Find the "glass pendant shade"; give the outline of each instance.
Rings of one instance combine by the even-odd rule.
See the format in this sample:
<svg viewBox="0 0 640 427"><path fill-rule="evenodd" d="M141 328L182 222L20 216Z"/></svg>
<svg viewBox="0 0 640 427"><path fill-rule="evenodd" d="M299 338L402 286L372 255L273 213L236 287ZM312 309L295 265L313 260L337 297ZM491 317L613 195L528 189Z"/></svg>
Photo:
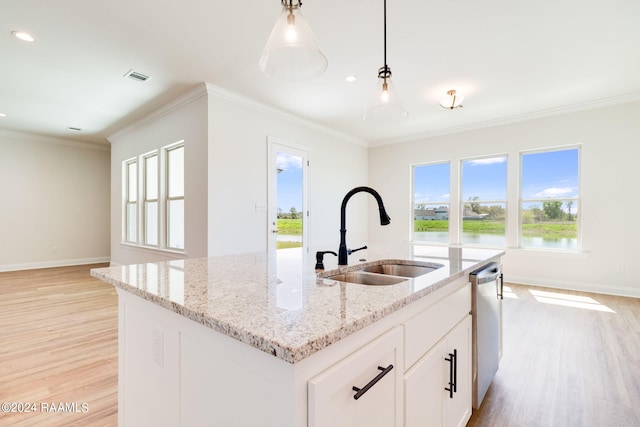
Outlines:
<svg viewBox="0 0 640 427"><path fill-rule="evenodd" d="M402 101L397 94L395 87L390 77L387 78L379 77L373 99L368 108L364 116L364 120L373 122L384 123L391 123L401 121L407 117L408 113L404 106Z"/></svg>
<svg viewBox="0 0 640 427"><path fill-rule="evenodd" d="M313 33L307 22L300 12L300 4L290 0L282 0L283 7L282 11L276 22L259 61L260 69L265 73L279 80L304 81L312 79L319 76L326 70L328 63L327 59L321 51Z"/></svg>

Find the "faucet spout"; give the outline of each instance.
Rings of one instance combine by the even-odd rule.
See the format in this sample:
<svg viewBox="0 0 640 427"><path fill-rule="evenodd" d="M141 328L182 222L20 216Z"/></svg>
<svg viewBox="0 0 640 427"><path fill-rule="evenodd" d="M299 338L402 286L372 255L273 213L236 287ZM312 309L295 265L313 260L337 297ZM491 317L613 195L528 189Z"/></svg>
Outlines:
<svg viewBox="0 0 640 427"><path fill-rule="evenodd" d="M349 191L345 196L342 202L341 209L341 219L340 240L340 244L338 254L338 265L348 265L348 250L346 244L346 207L349 200L352 196L360 192L366 192L372 195L376 200L378 204L380 220L380 224L384 226L390 224L390 218L386 211L381 197L377 191L369 187L361 186L362 187L357 187Z"/></svg>

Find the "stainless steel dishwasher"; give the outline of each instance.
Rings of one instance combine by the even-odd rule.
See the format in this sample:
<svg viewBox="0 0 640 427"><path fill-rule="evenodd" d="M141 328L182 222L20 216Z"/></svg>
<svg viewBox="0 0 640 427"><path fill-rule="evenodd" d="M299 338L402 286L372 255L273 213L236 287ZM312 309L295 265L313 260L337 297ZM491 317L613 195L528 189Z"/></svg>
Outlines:
<svg viewBox="0 0 640 427"><path fill-rule="evenodd" d="M501 330L501 307L503 279L499 264L497 262L493 262L469 274L472 287L472 313L473 379L473 408L479 408L490 385L499 367Z"/></svg>

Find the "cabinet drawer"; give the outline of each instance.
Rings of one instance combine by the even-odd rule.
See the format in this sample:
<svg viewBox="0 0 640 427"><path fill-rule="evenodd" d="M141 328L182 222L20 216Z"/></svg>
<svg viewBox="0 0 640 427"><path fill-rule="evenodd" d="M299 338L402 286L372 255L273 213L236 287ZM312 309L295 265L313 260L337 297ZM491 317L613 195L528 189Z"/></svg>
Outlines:
<svg viewBox="0 0 640 427"><path fill-rule="evenodd" d="M402 423L403 394L402 390L403 360L403 336L401 327L396 327L381 336L309 381L308 386L308 419L310 427L322 427L359 426L400 427ZM354 399L354 386L364 391L370 383L374 383L358 399ZM386 373L380 368L387 369Z"/></svg>
<svg viewBox="0 0 640 427"><path fill-rule="evenodd" d="M417 362L420 357L424 354L432 347L465 316L469 314L471 310L471 286L468 284L428 308L405 323L405 366L407 369Z"/></svg>

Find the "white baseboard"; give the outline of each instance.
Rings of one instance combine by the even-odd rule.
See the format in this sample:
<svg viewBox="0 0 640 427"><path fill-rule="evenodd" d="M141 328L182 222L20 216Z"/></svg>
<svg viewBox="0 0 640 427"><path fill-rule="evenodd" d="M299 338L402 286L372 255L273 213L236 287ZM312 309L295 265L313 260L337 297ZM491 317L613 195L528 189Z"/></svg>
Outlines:
<svg viewBox="0 0 640 427"><path fill-rule="evenodd" d="M16 271L21 270L28 270L46 268L60 267L78 265L83 265L110 262L110 257L97 257L91 258L74 259L38 262L18 264L0 265L0 272Z"/></svg>
<svg viewBox="0 0 640 427"><path fill-rule="evenodd" d="M634 289L626 287L621 287L601 284L580 282L576 282L557 280L550 281L528 277L505 275L505 282L530 286L545 287L564 290L570 290L619 296L640 298L640 289Z"/></svg>

